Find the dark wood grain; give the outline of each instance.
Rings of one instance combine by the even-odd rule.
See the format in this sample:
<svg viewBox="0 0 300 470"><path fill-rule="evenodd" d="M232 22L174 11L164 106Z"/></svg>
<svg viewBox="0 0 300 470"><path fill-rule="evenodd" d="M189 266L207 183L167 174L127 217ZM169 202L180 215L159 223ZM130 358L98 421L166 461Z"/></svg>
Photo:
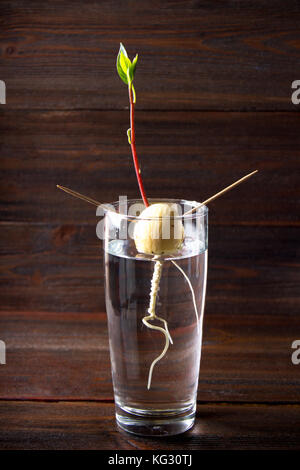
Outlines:
<svg viewBox="0 0 300 470"><path fill-rule="evenodd" d="M108 344L107 322L105 313L89 314L22 312L2 312L0 319L1 339L7 343L7 364L0 366L0 399L15 398L22 399L83 400L87 399L100 400L113 399ZM243 312L236 316L225 310L222 315L207 311L205 317L203 350L198 395L199 401L266 402L283 402L298 403L300 388L300 366L293 365L291 361L291 344L299 335L300 322L296 316L274 315L270 312L247 314Z"/></svg>
<svg viewBox="0 0 300 470"><path fill-rule="evenodd" d="M1 20L1 78L6 81L8 89L8 108L33 108L72 109L77 108L122 109L127 105L126 89L116 75L115 60L120 41L124 42L131 56L137 52L140 56L136 81L139 103L143 109L159 109L296 110L291 101L291 83L296 79L300 40L299 26L300 16L299 2L292 0L249 0L241 2L229 0L221 2L175 1L163 1L133 2L118 0L96 2L92 0L83 2L79 0L44 2L14 0L1 2L0 16Z"/></svg>
<svg viewBox="0 0 300 470"><path fill-rule="evenodd" d="M0 402L0 413L3 418L0 428L0 448L13 450L20 449L49 449L56 450L60 449L69 450L81 449L134 450L150 450L159 449L176 451L181 450L188 451L192 450L217 449L245 449L249 450L260 449L274 449L299 450L300 428L299 429L300 405L276 405L278 406L205 404L198 406L196 423L194 428L182 435L168 438L157 438L137 437L118 430L114 417L114 405L109 403L36 403Z"/></svg>
<svg viewBox="0 0 300 470"><path fill-rule="evenodd" d="M291 343L299 337L299 216L298 212L300 157L299 108L291 103L291 83L299 78L300 42L300 6L297 0L225 0L221 2L182 0L137 2L118 0L71 0L44 2L13 0L0 2L0 79L6 82L8 103L0 108L1 267L0 338L7 343L7 365L0 365L0 449L10 449L292 449L299 449L300 387L300 367L291 363ZM254 169L260 172L247 183L210 205L209 264L203 352L198 397L199 403L196 427L182 436L161 440L137 438L118 431L115 425L103 286L102 247L95 234L95 209L58 191L55 184L63 184L103 202L115 200L120 195L139 197L126 135L129 119L127 90L116 75L115 58L121 40L131 56L138 51L136 128L138 150L148 196L202 200Z"/></svg>
<svg viewBox="0 0 300 470"><path fill-rule="evenodd" d="M299 127L300 115L292 113L267 113L137 112L137 142L146 189L150 197L173 197L197 200L203 200L252 170L259 169L259 173L246 183L211 204L210 223L223 224L244 224L299 225L299 218L296 206L299 193L300 141ZM56 184L65 185L103 202L116 200L118 196L139 197L130 151L127 141L128 113L88 111L68 112L25 112L5 111L0 124L1 158L1 202L2 220L37 222L62 221L70 224L96 221L94 207L73 199L56 189Z"/></svg>

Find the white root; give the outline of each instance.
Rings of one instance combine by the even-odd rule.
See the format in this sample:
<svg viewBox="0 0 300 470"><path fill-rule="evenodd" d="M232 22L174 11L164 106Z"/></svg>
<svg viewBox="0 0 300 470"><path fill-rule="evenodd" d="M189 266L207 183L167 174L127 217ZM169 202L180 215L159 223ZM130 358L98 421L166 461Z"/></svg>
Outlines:
<svg viewBox="0 0 300 470"><path fill-rule="evenodd" d="M162 332L165 336L166 341L165 344L164 348L161 354L155 359L153 361L150 367L149 371L147 389L149 390L151 386L152 377L153 369L156 363L164 357L169 347L169 336L164 328L159 327L155 325L150 324L147 320L155 318L156 317L150 316L146 317L144 317L142 321L148 328L156 330Z"/></svg>
<svg viewBox="0 0 300 470"><path fill-rule="evenodd" d="M185 278L190 288L193 302L195 313L197 321L197 330L198 334L200 333L199 320L199 316L196 302L195 295L193 287L189 278L185 272L175 261L171 260L172 262L183 275Z"/></svg>
<svg viewBox="0 0 300 470"><path fill-rule="evenodd" d="M149 315L143 318L142 321L148 328L159 331L164 334L165 338L165 345L163 350L161 354L155 359L153 361L149 369L148 382L147 388L150 389L151 385L153 370L156 363L162 359L165 355L169 347L169 343L173 344L173 342L168 329L167 321L156 315L155 311L157 295L162 272L163 262L159 260L155 260L154 270L151 282L150 301L149 307L148 311ZM164 324L164 328L148 323L152 320L159 320ZM157 255L153 258L157 259Z"/></svg>
<svg viewBox="0 0 300 470"><path fill-rule="evenodd" d="M156 255L153 259L156 259L154 269L153 276L151 281L150 302L148 311L149 315L144 317L142 321L144 325L151 329L159 331L164 334L165 338L165 344L164 348L162 352L158 357L154 359L150 367L149 371L147 388L150 389L151 387L152 376L154 367L165 355L169 347L169 343L173 344L173 341L169 332L168 327L167 321L156 315L155 311L156 307L156 301L159 288L159 285L162 273L163 262L158 260ZM186 280L190 288L197 322L197 330L198 334L200 333L199 316L193 287L189 278L183 269L173 260L171 260L174 265L182 274ZM164 328L148 323L152 320L159 320L164 324Z"/></svg>

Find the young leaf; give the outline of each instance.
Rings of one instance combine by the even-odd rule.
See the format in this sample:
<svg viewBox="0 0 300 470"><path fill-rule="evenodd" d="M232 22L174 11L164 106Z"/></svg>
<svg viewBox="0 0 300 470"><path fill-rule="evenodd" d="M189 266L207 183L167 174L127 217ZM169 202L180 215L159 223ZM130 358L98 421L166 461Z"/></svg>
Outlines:
<svg viewBox="0 0 300 470"><path fill-rule="evenodd" d="M132 63L130 63L130 64L127 71L127 75L129 82L133 82L136 66L138 56L136 55Z"/></svg>
<svg viewBox="0 0 300 470"><path fill-rule="evenodd" d="M128 75L124 73L120 65L119 66L119 62L117 59L117 68L118 74L122 81L126 84L128 84L127 76Z"/></svg>
<svg viewBox="0 0 300 470"><path fill-rule="evenodd" d="M136 55L132 63L128 57L126 50L123 45L124 44L120 43L120 47L117 59L117 67L118 73L120 77L125 84L131 84L133 80L136 68L137 58L138 60L138 55Z"/></svg>
<svg viewBox="0 0 300 470"><path fill-rule="evenodd" d="M127 53L121 42L119 52L117 57L117 61L116 66L117 64L117 70L120 77L125 84L128 84L127 72L128 68L131 64L131 62L128 58Z"/></svg>
<svg viewBox="0 0 300 470"><path fill-rule="evenodd" d="M138 54L137 53L132 62L131 68L132 70L132 72L133 78L135 73L136 67L136 66L138 58Z"/></svg>
<svg viewBox="0 0 300 470"><path fill-rule="evenodd" d="M124 57L128 57L127 51L126 50L123 44L121 42L120 45L120 51L126 56Z"/></svg>
<svg viewBox="0 0 300 470"><path fill-rule="evenodd" d="M124 73L127 73L131 66L131 62L129 58L122 53L124 52L121 52L120 57L120 65Z"/></svg>

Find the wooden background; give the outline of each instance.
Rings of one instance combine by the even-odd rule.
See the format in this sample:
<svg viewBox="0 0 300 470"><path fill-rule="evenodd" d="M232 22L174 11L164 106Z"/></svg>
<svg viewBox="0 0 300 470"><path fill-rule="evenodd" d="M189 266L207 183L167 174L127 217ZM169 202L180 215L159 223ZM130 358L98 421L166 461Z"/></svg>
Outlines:
<svg viewBox="0 0 300 470"><path fill-rule="evenodd" d="M1 292L0 337L7 345L7 365L0 365L0 449L107 448L111 449L298 448L300 435L300 367L291 363L291 342L300 338L299 299L299 234L300 107L291 103L291 83L300 78L300 4L298 0L148 1L119 0L103 1L57 1L12 0L0 2L0 79L7 83L7 104L0 107L1 203ZM199 418L193 431L163 441L135 438L115 430L103 290L102 249L94 231L98 220L93 207L62 194L54 186L62 184L102 201L112 201L120 195L139 196L126 135L129 124L127 90L116 74L115 62L120 40L124 43L130 56L140 53L136 77L137 102L136 119L137 145L148 196L202 200L251 170L258 169L258 175L210 206L209 267L203 355L199 388Z"/></svg>

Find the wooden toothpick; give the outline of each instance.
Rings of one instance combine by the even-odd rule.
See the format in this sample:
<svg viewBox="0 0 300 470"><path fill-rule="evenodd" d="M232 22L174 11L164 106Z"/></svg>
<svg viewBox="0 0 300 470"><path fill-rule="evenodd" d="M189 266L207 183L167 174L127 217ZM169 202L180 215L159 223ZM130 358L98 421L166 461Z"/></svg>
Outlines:
<svg viewBox="0 0 300 470"><path fill-rule="evenodd" d="M93 199L83 195L66 187L60 185L56 185L57 187L58 188L67 193L73 196L83 200L87 202L96 206L100 206L101 204L101 203Z"/></svg>
<svg viewBox="0 0 300 470"><path fill-rule="evenodd" d="M68 188L60 185L56 185L56 187L69 194L84 201L94 205L98 207L101 206L108 211L113 211L112 207L110 207L100 202L82 194ZM127 216L125 213L124 215L128 218L135 218L132 216Z"/></svg>
<svg viewBox="0 0 300 470"><path fill-rule="evenodd" d="M192 213L203 206L203 205L207 204L211 202L217 198L241 183L250 177L254 174L258 172L258 170L256 170L252 172L243 177L214 195L210 197L204 201L188 211L184 213L184 216L188 215Z"/></svg>
<svg viewBox="0 0 300 470"><path fill-rule="evenodd" d="M184 213L183 217L192 213L203 206L216 199L225 193L241 183L250 177L254 174L258 172L258 170L255 170L225 188L188 211ZM111 209L98 201L84 195L61 185L57 185L57 189L58 188L71 195L87 202L96 206L101 206L111 211ZM129 216L129 218L134 218L133 216Z"/></svg>

